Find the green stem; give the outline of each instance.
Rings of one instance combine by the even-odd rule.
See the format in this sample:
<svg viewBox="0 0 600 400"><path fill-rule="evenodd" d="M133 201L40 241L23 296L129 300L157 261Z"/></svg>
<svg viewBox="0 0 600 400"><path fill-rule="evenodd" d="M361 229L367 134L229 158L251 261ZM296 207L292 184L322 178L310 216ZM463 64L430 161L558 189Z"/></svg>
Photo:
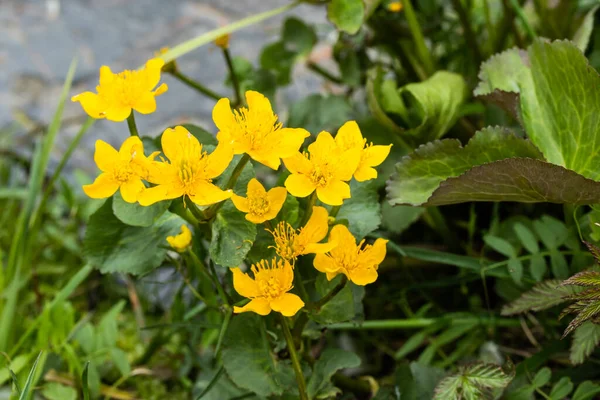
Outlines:
<svg viewBox="0 0 600 400"><path fill-rule="evenodd" d="M314 310L318 313L324 305L325 305L344 289L348 281L347 277L344 274L341 281L328 293L317 302L309 305L307 307Z"/></svg>
<svg viewBox="0 0 600 400"><path fill-rule="evenodd" d="M295 374L299 392L301 400L309 400L306 390L306 385L297 352L296 351L295 344L286 319L283 315L280 315L280 321L283 333L285 338Z"/></svg>
<svg viewBox="0 0 600 400"><path fill-rule="evenodd" d="M226 184L225 189L226 190L232 189L235 185L244 168L250 159L250 157L248 154L244 154L235 167L231 175ZM216 214L224 202L220 202L212 206L206 211L205 216L206 220L212 219Z"/></svg>
<svg viewBox="0 0 600 400"><path fill-rule="evenodd" d="M127 120L128 127L130 132L130 136L134 136L139 137L139 135L134 115L134 111L132 110Z"/></svg>
<svg viewBox="0 0 600 400"><path fill-rule="evenodd" d="M196 268L209 279L213 282L224 304L229 304L229 300L217 276L211 274L204 263L200 259L193 250L189 249L188 252L191 258L192 262Z"/></svg>
<svg viewBox="0 0 600 400"><path fill-rule="evenodd" d="M238 107L244 104L243 99L241 94L241 90L238 78L234 68L230 52L228 48L223 48L222 50L227 66L229 70L232 83L236 100L236 103L234 104L234 108Z"/></svg>
<svg viewBox="0 0 600 400"><path fill-rule="evenodd" d="M517 327L521 326L519 319L501 318L477 317L462 317L460 318L417 318L405 319L375 320L365 321L362 323L348 322L331 324L326 326L328 330L375 330L398 329L418 329L428 327L442 321L446 321L453 326L463 324L469 324L478 323L482 325L492 325L502 327Z"/></svg>
<svg viewBox="0 0 600 400"><path fill-rule="evenodd" d="M341 206L333 206L329 215L329 216L334 218L337 217L338 214L340 209L341 209Z"/></svg>
<svg viewBox="0 0 600 400"><path fill-rule="evenodd" d="M443 215L437 207L428 207L425 212L423 216L424 221L434 230L438 232L447 243L449 245L452 247L458 247L458 242L454 233L450 229Z"/></svg>
<svg viewBox="0 0 600 400"><path fill-rule="evenodd" d="M335 84L342 84L343 80L339 77L337 77L332 74L328 71L316 63L312 61L308 61L306 65L308 69L312 71Z"/></svg>
<svg viewBox="0 0 600 400"><path fill-rule="evenodd" d="M299 226L300 228L305 226L310 218L312 214L313 208L316 203L317 198L316 191L316 189L310 196L308 200L308 203L302 220Z"/></svg>
<svg viewBox="0 0 600 400"><path fill-rule="evenodd" d="M494 49L493 48L494 43L496 43L495 36L495 27L492 22L490 9L489 0L484 0L484 9L486 25L488 33L488 42L490 46L488 49L488 54L492 53Z"/></svg>
<svg viewBox="0 0 600 400"><path fill-rule="evenodd" d="M510 0L511 5L515 12L516 12L517 16L522 23L525 29L531 40L533 40L537 38L537 36L535 32L529 23L525 14L522 8L517 0Z"/></svg>
<svg viewBox="0 0 600 400"><path fill-rule="evenodd" d="M199 222L197 223L201 223L206 220L206 216L204 214L202 210L200 210L196 204L192 202L188 208L194 217Z"/></svg>
<svg viewBox="0 0 600 400"><path fill-rule="evenodd" d="M453 6L458 15L460 20L463 27L464 35L466 41L470 49L473 53L475 63L479 65L483 59L477 38L471 27L470 20L469 16L463 5L461 0L452 0Z"/></svg>
<svg viewBox="0 0 600 400"><path fill-rule="evenodd" d="M411 0L403 0L404 10L415 45L420 58L428 75L432 75L435 71L435 67L429 50L426 45L422 30L413 7Z"/></svg>
<svg viewBox="0 0 600 400"><path fill-rule="evenodd" d="M196 81L183 74L177 70L173 70L175 71L170 71L171 75L172 75L183 83L189 86L205 96L213 99L217 101L226 96L220 95Z"/></svg>

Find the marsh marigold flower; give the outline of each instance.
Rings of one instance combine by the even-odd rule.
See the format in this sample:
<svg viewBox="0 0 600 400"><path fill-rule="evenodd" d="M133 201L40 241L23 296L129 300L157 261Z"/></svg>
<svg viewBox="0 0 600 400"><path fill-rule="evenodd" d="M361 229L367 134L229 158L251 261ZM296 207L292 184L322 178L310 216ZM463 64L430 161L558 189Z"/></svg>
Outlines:
<svg viewBox="0 0 600 400"><path fill-rule="evenodd" d="M273 112L269 100L263 95L254 91L246 91L246 97L248 108L242 107L235 111L231 110L229 99L225 98L219 100L215 106L212 114L215 124L219 130L216 138L221 142L233 144L234 154L248 154L252 159L273 169L277 169L280 165L280 159L291 156L298 151L304 140L310 134L304 129L283 128L277 117Z"/></svg>
<svg viewBox="0 0 600 400"><path fill-rule="evenodd" d="M272 310L280 313L285 316L293 316L305 305L300 297L288 292L292 289L293 275L293 267L286 261L273 259L270 263L266 260L263 260L251 267L255 279L253 279L238 268L232 268L234 289L242 296L252 300L243 307L234 306L234 313L250 312L254 312L261 315L268 315Z"/></svg>
<svg viewBox="0 0 600 400"><path fill-rule="evenodd" d="M180 252L184 251L191 243L192 239L192 234L189 228L185 224L181 226L181 233L174 236L168 236L166 239L170 246L174 249Z"/></svg>
<svg viewBox="0 0 600 400"><path fill-rule="evenodd" d="M386 159L390 152L392 145L379 145L367 144L360 131L358 124L354 121L349 121L342 126L338 131L336 136L335 141L339 148L342 152L351 149L360 149L360 161L356 170L353 175L356 180L360 182L377 178L378 174L374 167L380 165Z"/></svg>
<svg viewBox="0 0 600 400"><path fill-rule="evenodd" d="M238 210L247 214L245 217L248 221L258 224L274 219L280 211L287 196L287 190L282 187L276 187L271 189L267 192L261 183L254 178L249 181L247 188L247 197L243 197L233 194L231 199Z"/></svg>
<svg viewBox="0 0 600 400"><path fill-rule="evenodd" d="M119 189L124 200L129 203L136 203L139 194L146 188L142 180L148 177L151 160L155 157L156 153L154 153L147 159L144 154L143 144L138 137L128 137L123 143L118 151L107 143L101 140L96 141L94 157L95 163L102 172L95 180L92 184L83 186L84 191L89 197L97 199L107 198L111 196Z"/></svg>
<svg viewBox="0 0 600 400"><path fill-rule="evenodd" d="M332 280L336 276L341 273L354 283L363 286L367 284L375 282L378 276L377 270L380 263L384 260L386 253L386 244L388 241L384 239L377 239L373 245L364 245L364 239L357 245L354 237L345 225L337 225L332 228L330 235L329 241L338 244L326 254L316 254L313 264L318 271L325 273L328 280Z"/></svg>
<svg viewBox="0 0 600 400"><path fill-rule="evenodd" d="M402 11L403 8L403 4L399 1L394 1L390 3L389 3L387 7L389 11L397 13L398 12Z"/></svg>
<svg viewBox="0 0 600 400"><path fill-rule="evenodd" d="M87 114L92 117L98 119L105 118L112 121L122 121L128 118L131 113L132 109L142 114L150 114L156 110L156 102L155 97L160 95L167 91L168 87L164 83L154 89L158 85L164 61L159 58L153 58L148 61L143 69L134 71L128 70L114 74L108 66L101 66L100 71L99 84L96 88L97 93L85 92L72 97L72 101L80 103Z"/></svg>
<svg viewBox="0 0 600 400"><path fill-rule="evenodd" d="M293 228L290 224L284 221L280 222L271 233L274 238L276 253L283 259L291 262L295 261L298 256L313 253L324 253L330 250L335 246L335 242L318 243L325 238L329 229L328 224L328 211L323 207L315 206L313 208L312 215L305 226L297 230Z"/></svg>
<svg viewBox="0 0 600 400"><path fill-rule="evenodd" d="M308 146L309 155L297 152L294 156L284 159L285 166L292 174L285 180L285 185L291 195L298 197L306 197L316 190L317 196L323 203L336 206L342 204L343 200L351 197L350 186L345 182L351 179L359 164L361 156L361 150L357 148L351 148L341 151L330 133L322 131L318 136L315 142Z"/></svg>
<svg viewBox="0 0 600 400"><path fill-rule="evenodd" d="M201 206L210 205L231 198L231 190L224 191L210 182L215 178L222 174L233 158L233 154L231 146L225 143L220 143L212 153L208 154L196 138L182 126L178 126L165 130L161 138L162 150L168 161L153 163L153 167L149 175L148 181L157 185L143 191L138 199L141 205L146 206L164 200L187 196L196 204Z"/></svg>

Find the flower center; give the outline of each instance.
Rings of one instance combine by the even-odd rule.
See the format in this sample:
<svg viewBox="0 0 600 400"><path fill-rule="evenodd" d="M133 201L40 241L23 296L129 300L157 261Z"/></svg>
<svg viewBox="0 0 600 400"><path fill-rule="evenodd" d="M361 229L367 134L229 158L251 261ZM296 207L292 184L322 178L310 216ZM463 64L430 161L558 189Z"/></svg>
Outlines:
<svg viewBox="0 0 600 400"><path fill-rule="evenodd" d="M126 183L136 174L134 170L131 165L131 161L120 161L116 166L113 171L113 179L120 184Z"/></svg>
<svg viewBox="0 0 600 400"><path fill-rule="evenodd" d="M259 283L259 287L264 296L273 298L277 297L281 294L282 290L281 286L278 280L275 277L271 276L266 279L262 279L257 283Z"/></svg>
<svg viewBox="0 0 600 400"><path fill-rule="evenodd" d="M250 213L260 216L264 215L269 209L270 204L267 198L263 197L250 197L249 200L249 207Z"/></svg>
<svg viewBox="0 0 600 400"><path fill-rule="evenodd" d="M316 165L313 169L309 177L315 186L319 188L322 188L327 186L333 175L329 170L327 165L320 166Z"/></svg>
<svg viewBox="0 0 600 400"><path fill-rule="evenodd" d="M275 114L258 110L250 110L247 108L243 107L234 111L234 115L237 131L234 136L235 140L239 140L247 146L249 150L257 150L273 144L270 138L272 133L281 128L282 124L278 122L278 118Z"/></svg>
<svg viewBox="0 0 600 400"><path fill-rule="evenodd" d="M274 238L276 252L283 260L291 260L296 258L298 252L295 245L297 235L296 231L289 223L282 221L277 225L273 231L270 231Z"/></svg>
<svg viewBox="0 0 600 400"><path fill-rule="evenodd" d="M285 287L285 283L283 283L279 280L281 271L283 268L283 261L276 262L274 258L271 263L265 260L261 260L260 263L252 265L251 269L253 272L255 280L263 297L274 298L279 297L279 296L290 289L289 287Z"/></svg>

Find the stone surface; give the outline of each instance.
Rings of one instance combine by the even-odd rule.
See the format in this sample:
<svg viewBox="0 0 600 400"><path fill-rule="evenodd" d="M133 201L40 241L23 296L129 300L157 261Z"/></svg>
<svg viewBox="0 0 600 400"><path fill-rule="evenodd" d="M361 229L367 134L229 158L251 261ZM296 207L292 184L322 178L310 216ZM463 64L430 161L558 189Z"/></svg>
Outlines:
<svg viewBox="0 0 600 400"><path fill-rule="evenodd" d="M0 132L18 131L12 147L17 151L28 148L33 135L24 135L37 123L47 124L54 113L63 81L72 58L77 55L79 62L71 95L87 90L93 90L97 83L99 66L106 64L116 71L141 65L161 47L172 46L218 27L257 13L287 4L284 0L1 0L0 5ZM166 76L170 90L158 99L157 113L137 117L138 127L143 134L155 134L171 124L193 121L214 132L210 115L214 102ZM321 32L331 31L323 8L303 5L284 14L232 34L231 45L232 54L245 57L256 64L261 48L266 44L277 40L282 22L287 16L296 15L319 27ZM213 45L206 45L177 60L181 70L219 93L230 95L232 90L223 84L227 71L220 51ZM100 138L117 146L128 134L126 123L96 121L73 156L70 167L82 168L93 175L96 170L92 160L94 142ZM288 104L295 99L320 90L322 81L302 68L296 68L294 84L278 92L278 112L283 115ZM59 134L53 156L54 161L63 154L84 116L80 106L69 101L66 106L64 116L66 123Z"/></svg>

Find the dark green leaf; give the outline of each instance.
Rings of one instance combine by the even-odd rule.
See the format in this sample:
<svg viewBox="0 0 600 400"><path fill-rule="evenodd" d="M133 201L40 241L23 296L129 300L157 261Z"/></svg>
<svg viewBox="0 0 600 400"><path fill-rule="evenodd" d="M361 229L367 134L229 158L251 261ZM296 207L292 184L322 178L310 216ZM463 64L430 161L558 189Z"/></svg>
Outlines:
<svg viewBox="0 0 600 400"><path fill-rule="evenodd" d="M368 234L378 228L381 223L381 206L379 202L379 196L377 192L375 181L361 182L357 182L354 180L350 183L351 191L351 198L345 201L337 216L338 219L344 219L348 220L348 227L350 231L357 239L361 239Z"/></svg>
<svg viewBox="0 0 600 400"><path fill-rule="evenodd" d="M313 94L293 104L290 110L287 126L304 128L315 135L322 130L332 132L351 118L352 108L347 100L344 96Z"/></svg>
<svg viewBox="0 0 600 400"><path fill-rule="evenodd" d="M550 398L553 400L559 400L563 399L567 396L572 392L574 386L569 377L563 377L551 388Z"/></svg>
<svg viewBox="0 0 600 400"><path fill-rule="evenodd" d="M485 243L493 249L499 253L504 255L507 257L516 257L517 255L515 250L511 243L502 238L492 235L488 234L483 237Z"/></svg>
<svg viewBox="0 0 600 400"><path fill-rule="evenodd" d="M545 259L542 255L538 254L534 254L530 261L530 271L532 276L536 281L540 282L544 277L547 271L547 265Z"/></svg>
<svg viewBox="0 0 600 400"><path fill-rule="evenodd" d="M569 269L568 264L563 254L556 250L552 250L550 255L551 267L552 272L554 277L560 279L566 279L569 275Z"/></svg>
<svg viewBox="0 0 600 400"><path fill-rule="evenodd" d="M212 238L209 249L212 260L217 264L228 267L237 267L242 263L252 246L257 234L257 229L255 224L245 219L245 214L237 210L231 201L227 201L219 210L212 225Z"/></svg>
<svg viewBox="0 0 600 400"><path fill-rule="evenodd" d="M161 215L167 210L171 203L171 201L162 201L149 206L142 206L138 203L128 203L123 200L119 191L113 197L112 207L114 215L122 222L128 225L135 226L148 227L154 224Z"/></svg>
<svg viewBox="0 0 600 400"><path fill-rule="evenodd" d="M539 247L537 239L533 233L528 227L523 224L518 222L513 227L514 232L528 252L535 254L539 252Z"/></svg>
<svg viewBox="0 0 600 400"><path fill-rule="evenodd" d="M396 234L400 234L411 225L418 220L425 210L423 207L405 206L391 206L386 200L382 204L382 226L387 230Z"/></svg>
<svg viewBox="0 0 600 400"><path fill-rule="evenodd" d="M570 360L575 365L583 363L595 349L600 342L600 326L589 321L583 324L574 331L573 340L570 351Z"/></svg>
<svg viewBox="0 0 600 400"><path fill-rule="evenodd" d="M358 367L361 363L360 357L353 353L338 349L326 349L321 355L314 366L312 374L307 384L307 394L311 399L316 397L330 382L332 376L339 370L347 368L353 368Z"/></svg>
<svg viewBox="0 0 600 400"><path fill-rule="evenodd" d="M507 266L509 273L513 279L514 283L521 284L523 275L523 266L521 262L518 258L509 258Z"/></svg>
<svg viewBox="0 0 600 400"><path fill-rule="evenodd" d="M600 386L590 381L583 381L578 387L573 395L572 400L590 400L594 398L594 396L600 393Z"/></svg>
<svg viewBox="0 0 600 400"><path fill-rule="evenodd" d="M362 299L364 296L364 287L355 285L348 283L338 294L321 308L320 312L311 314L311 318L322 324L327 324L355 320L362 317L363 310L362 307ZM341 276L338 276L331 281L327 281L325 274L319 274L315 287L319 298L324 296L330 292L341 280Z"/></svg>
<svg viewBox="0 0 600 400"><path fill-rule="evenodd" d="M260 64L262 68L272 71L275 73L277 84L282 86L290 83L290 76L296 57L296 53L287 49L286 45L283 41L279 41L264 47L260 56Z"/></svg>
<svg viewBox="0 0 600 400"><path fill-rule="evenodd" d="M181 226L184 222L181 218L166 211L151 227L135 227L126 225L114 216L112 209L112 199L108 199L103 206L91 216L84 240L84 252L89 262L104 273L116 272L129 273L136 275L147 273L160 265L165 257L167 249L166 237L179 233Z"/></svg>
<svg viewBox="0 0 600 400"><path fill-rule="evenodd" d="M329 19L337 28L350 34L354 34L358 32L363 22L365 8L363 0L331 0L328 5L327 14Z"/></svg>
<svg viewBox="0 0 600 400"><path fill-rule="evenodd" d="M561 285L561 280L548 280L536 285L529 291L522 294L520 298L509 304L503 307L501 315L511 315L529 311L538 311L543 310L564 302L564 297L573 294L573 290L567 287Z"/></svg>
<svg viewBox="0 0 600 400"><path fill-rule="evenodd" d="M546 385L550 380L552 375L552 371L548 367L544 367L537 372L531 383L533 387L540 388Z"/></svg>
<svg viewBox="0 0 600 400"><path fill-rule="evenodd" d="M286 50L301 55L308 55L317 41L317 37L312 27L309 26L299 19L295 17L290 17L285 20L283 27L282 37Z"/></svg>

